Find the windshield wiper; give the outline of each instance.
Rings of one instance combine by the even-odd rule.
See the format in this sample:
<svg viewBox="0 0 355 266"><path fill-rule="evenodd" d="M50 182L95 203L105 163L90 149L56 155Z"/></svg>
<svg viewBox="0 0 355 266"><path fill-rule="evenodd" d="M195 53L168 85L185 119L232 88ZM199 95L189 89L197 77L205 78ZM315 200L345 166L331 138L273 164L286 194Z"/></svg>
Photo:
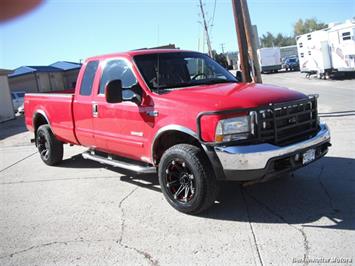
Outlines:
<svg viewBox="0 0 355 266"><path fill-rule="evenodd" d="M154 89L158 91L165 90L171 90L184 87L198 86L201 85L209 85L221 83L237 83L237 81L231 80L222 79L218 78L210 78L212 79L196 80L193 81L174 84L162 84L156 85L155 84Z"/></svg>
<svg viewBox="0 0 355 266"><path fill-rule="evenodd" d="M211 79L207 79L202 81L201 84L207 84L207 85L211 84L226 83L235 83L238 81L223 79L217 78L213 78Z"/></svg>
<svg viewBox="0 0 355 266"><path fill-rule="evenodd" d="M154 88L158 90L163 89L171 89L184 87L200 85L201 84L198 84L190 82L182 82L184 83L170 84L163 84L155 85Z"/></svg>

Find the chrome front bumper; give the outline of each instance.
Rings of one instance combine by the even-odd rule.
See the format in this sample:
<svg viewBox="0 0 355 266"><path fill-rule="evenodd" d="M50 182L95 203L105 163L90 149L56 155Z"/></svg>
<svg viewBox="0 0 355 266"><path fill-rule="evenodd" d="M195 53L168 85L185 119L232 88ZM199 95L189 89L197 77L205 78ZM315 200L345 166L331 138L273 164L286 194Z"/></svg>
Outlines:
<svg viewBox="0 0 355 266"><path fill-rule="evenodd" d="M225 172L252 170L258 170L265 169L267 166L269 161L276 158L293 154L311 147L316 147L321 145L330 141L330 131L325 123L320 125L320 130L317 135L310 139L287 146L281 147L266 143L262 144L242 146L234 146L214 147L215 151Z"/></svg>

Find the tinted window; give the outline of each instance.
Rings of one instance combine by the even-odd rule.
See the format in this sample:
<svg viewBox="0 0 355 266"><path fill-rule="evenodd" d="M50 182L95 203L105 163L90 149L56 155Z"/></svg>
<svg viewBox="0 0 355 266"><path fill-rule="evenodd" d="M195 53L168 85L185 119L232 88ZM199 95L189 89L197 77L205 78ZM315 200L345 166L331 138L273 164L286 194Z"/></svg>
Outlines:
<svg viewBox="0 0 355 266"><path fill-rule="evenodd" d="M173 53L150 54L134 56L134 59L141 73L149 87L153 90L173 89L199 85L204 84L213 84L220 83L237 82L234 76L220 65L206 55L192 52L175 52Z"/></svg>
<svg viewBox="0 0 355 266"><path fill-rule="evenodd" d="M24 92L18 92L16 93L19 98L24 98L25 94Z"/></svg>
<svg viewBox="0 0 355 266"><path fill-rule="evenodd" d="M82 95L86 96L91 95L94 78L98 67L98 61L92 61L87 64L83 77L80 89L80 95Z"/></svg>
<svg viewBox="0 0 355 266"><path fill-rule="evenodd" d="M108 82L112 80L116 80L118 79L122 81L122 87L125 88L130 88L137 83L137 82L136 78L128 64L123 60L114 60L107 62L101 77L99 93L102 94L104 93L105 87Z"/></svg>

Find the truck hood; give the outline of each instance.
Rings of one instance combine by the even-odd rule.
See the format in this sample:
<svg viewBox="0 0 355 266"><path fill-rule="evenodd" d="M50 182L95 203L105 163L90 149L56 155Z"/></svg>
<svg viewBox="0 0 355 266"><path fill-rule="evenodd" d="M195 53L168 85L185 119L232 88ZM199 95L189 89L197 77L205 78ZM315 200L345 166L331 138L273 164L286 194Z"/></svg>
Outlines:
<svg viewBox="0 0 355 266"><path fill-rule="evenodd" d="M304 94L285 88L272 85L245 83L222 83L224 84L205 85L179 89L170 92L161 96L172 101L176 101L180 103L184 103L192 107L203 108L201 111L214 110L222 110L238 108L251 108L266 105L270 103L276 103L296 100L307 97Z"/></svg>

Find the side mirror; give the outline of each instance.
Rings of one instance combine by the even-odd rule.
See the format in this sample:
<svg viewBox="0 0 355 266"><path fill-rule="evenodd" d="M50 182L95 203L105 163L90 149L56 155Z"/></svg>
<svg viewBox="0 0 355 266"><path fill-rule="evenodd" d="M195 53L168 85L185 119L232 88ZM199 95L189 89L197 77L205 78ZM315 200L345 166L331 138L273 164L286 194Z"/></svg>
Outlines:
<svg viewBox="0 0 355 266"><path fill-rule="evenodd" d="M133 90L131 89L126 89L125 91L124 89L122 93L123 101L130 101L139 105L141 104L142 99L141 95L140 95Z"/></svg>
<svg viewBox="0 0 355 266"><path fill-rule="evenodd" d="M105 87L105 97L107 102L110 103L118 103L122 102L122 84L121 80L112 80L108 82Z"/></svg>
<svg viewBox="0 0 355 266"><path fill-rule="evenodd" d="M237 69L236 76L236 77L238 81L242 81L242 72L238 70Z"/></svg>

